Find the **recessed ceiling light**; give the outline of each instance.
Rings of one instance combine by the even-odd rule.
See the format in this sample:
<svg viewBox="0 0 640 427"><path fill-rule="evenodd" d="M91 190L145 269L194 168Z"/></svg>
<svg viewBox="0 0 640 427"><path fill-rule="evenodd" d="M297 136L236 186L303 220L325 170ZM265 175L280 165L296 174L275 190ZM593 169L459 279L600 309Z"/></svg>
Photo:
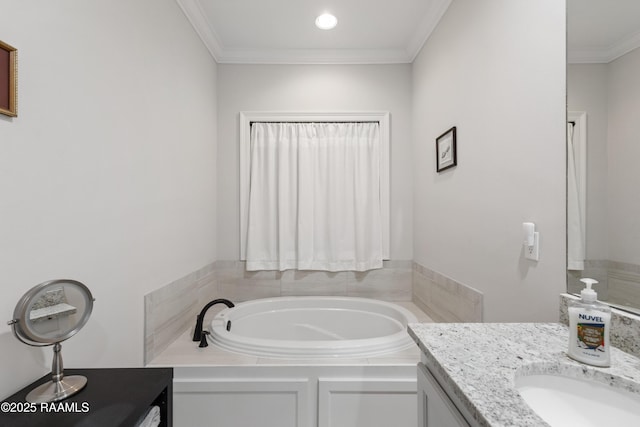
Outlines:
<svg viewBox="0 0 640 427"><path fill-rule="evenodd" d="M325 30L333 29L337 24L337 19L334 15L327 13L325 13L317 17L315 23L318 28Z"/></svg>

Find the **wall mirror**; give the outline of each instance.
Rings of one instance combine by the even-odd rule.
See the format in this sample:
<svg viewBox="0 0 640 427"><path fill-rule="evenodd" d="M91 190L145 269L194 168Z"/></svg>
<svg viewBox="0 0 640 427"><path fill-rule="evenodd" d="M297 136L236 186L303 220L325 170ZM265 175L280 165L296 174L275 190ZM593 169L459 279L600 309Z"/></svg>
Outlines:
<svg viewBox="0 0 640 427"><path fill-rule="evenodd" d="M52 402L62 400L80 391L87 384L87 379L82 376L74 376L64 377L61 350L61 342L76 334L87 322L92 311L94 298L88 288L83 284L77 281L63 279L44 282L32 288L24 294L15 307L13 319L7 323L13 328L14 335L22 342L31 346L44 346L53 345L54 356L52 366L52 380L32 390L27 396L27 401L35 403L44 402Z"/></svg>
<svg viewBox="0 0 640 427"><path fill-rule="evenodd" d="M567 140L567 292L577 294L583 287L580 278L591 277L599 281L594 287L598 293L598 298L618 308L640 314L640 210L640 198L637 186L640 182L640 168L636 165L640 155L640 135L636 129L640 112L640 2L636 0L567 0L567 105L568 113Z"/></svg>

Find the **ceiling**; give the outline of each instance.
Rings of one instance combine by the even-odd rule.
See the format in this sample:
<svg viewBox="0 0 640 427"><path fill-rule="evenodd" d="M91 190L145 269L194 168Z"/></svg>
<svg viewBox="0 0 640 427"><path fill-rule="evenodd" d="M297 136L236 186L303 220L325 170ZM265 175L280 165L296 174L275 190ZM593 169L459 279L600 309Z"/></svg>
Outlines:
<svg viewBox="0 0 640 427"><path fill-rule="evenodd" d="M607 63L619 57L640 46L640 0L567 0L567 37L568 63Z"/></svg>
<svg viewBox="0 0 640 427"><path fill-rule="evenodd" d="M222 63L411 63L450 4L451 0L217 0L176 0L217 62ZM328 11L337 17L339 23L335 29L327 31L315 27L316 16Z"/></svg>
<svg viewBox="0 0 640 427"><path fill-rule="evenodd" d="M411 63L453 0L198 0L176 0L217 62L222 63L261 63L334 64ZM640 46L640 0L567 0L568 16L568 60L573 63L608 62ZM338 26L328 31L317 29L314 24L315 18L323 12L330 12L338 17Z"/></svg>

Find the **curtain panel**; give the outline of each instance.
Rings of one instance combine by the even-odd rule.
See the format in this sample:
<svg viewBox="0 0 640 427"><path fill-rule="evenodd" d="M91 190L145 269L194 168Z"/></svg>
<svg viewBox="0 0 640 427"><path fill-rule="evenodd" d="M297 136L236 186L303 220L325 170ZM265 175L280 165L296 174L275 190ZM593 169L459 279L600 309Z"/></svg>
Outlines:
<svg viewBox="0 0 640 427"><path fill-rule="evenodd" d="M251 127L250 165L246 270L290 270L363 271L382 267L383 251L382 242L380 182L380 131L378 123L255 123Z"/></svg>
<svg viewBox="0 0 640 427"><path fill-rule="evenodd" d="M567 126L567 232L567 266L568 270L583 270L585 258L585 237L583 234L582 217L579 184L579 180L577 173L576 159L574 137L574 125L570 123Z"/></svg>

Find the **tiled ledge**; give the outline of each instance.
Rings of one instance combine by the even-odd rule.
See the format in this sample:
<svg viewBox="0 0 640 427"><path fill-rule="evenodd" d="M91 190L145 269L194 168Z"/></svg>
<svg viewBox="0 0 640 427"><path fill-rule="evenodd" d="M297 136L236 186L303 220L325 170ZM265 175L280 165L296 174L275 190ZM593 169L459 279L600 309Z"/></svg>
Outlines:
<svg viewBox="0 0 640 427"><path fill-rule="evenodd" d="M145 336L144 349L144 358L145 364L154 358L165 349L182 333L194 323L199 310L210 300L215 298L216 291L215 263L211 263L192 273L162 287L144 296L145 318L144 332Z"/></svg>
<svg viewBox="0 0 640 427"><path fill-rule="evenodd" d="M636 264L607 260L586 260L583 271L569 270L568 275L568 293L579 293L584 288L584 284L580 282L580 279L586 277L594 279L599 282L593 287L597 292L599 297L615 305L636 307L640 306L640 265Z"/></svg>
<svg viewBox="0 0 640 427"><path fill-rule="evenodd" d="M245 263L241 261L217 261L216 266L216 271L219 295L233 301L244 301L260 298L283 296L349 296L375 298L390 301L411 301L412 279L411 261L385 261L382 269L372 270L365 272L352 272L298 271L294 270L249 272L245 270Z"/></svg>
<svg viewBox="0 0 640 427"><path fill-rule="evenodd" d="M616 309L612 309L612 321L610 331L610 338L611 344L619 349L640 358L640 316L629 313ZM569 324L568 309L568 300L577 300L580 298L573 295L567 294L560 294L560 323L567 325Z"/></svg>
<svg viewBox="0 0 640 427"><path fill-rule="evenodd" d="M413 267L413 302L438 322L482 322L483 316L483 295L480 291L458 282L426 267L414 262Z"/></svg>

